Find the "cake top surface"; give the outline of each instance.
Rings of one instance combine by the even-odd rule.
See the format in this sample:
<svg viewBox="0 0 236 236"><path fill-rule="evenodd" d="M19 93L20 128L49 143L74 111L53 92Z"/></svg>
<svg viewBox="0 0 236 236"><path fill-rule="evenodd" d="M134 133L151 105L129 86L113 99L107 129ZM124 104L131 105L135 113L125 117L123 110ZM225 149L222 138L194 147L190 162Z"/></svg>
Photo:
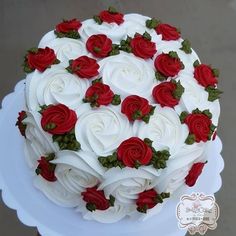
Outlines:
<svg viewBox="0 0 236 236"><path fill-rule="evenodd" d="M111 7L90 19L81 22L76 19L64 20L42 38L37 48L29 49L25 57L24 69L27 74L25 95L26 109L19 114L17 125L25 139L25 151L28 164L36 173L34 180L35 186L54 202L67 207L76 207L83 215L85 219L92 219L106 223L116 222L127 215L144 219L159 212L163 202L180 190L195 184L207 161L206 150L215 137L220 112L219 97L221 91L217 89L218 70L202 63L190 44L189 40L181 38L180 29L155 19L137 14L123 14Z"/></svg>

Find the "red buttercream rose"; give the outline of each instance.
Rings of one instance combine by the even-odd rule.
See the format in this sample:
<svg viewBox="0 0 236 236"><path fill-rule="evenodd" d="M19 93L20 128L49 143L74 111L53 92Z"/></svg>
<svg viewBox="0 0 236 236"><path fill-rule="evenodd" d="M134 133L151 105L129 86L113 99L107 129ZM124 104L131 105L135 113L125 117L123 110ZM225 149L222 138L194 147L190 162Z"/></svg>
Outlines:
<svg viewBox="0 0 236 236"><path fill-rule="evenodd" d="M152 156L152 150L144 141L137 137L132 137L122 142L119 146L117 150L117 156L118 160L122 161L125 166L132 167L137 167L140 165L146 165L150 163Z"/></svg>
<svg viewBox="0 0 236 236"><path fill-rule="evenodd" d="M65 20L57 25L56 26L56 31L62 33L67 33L73 31L78 31L78 29L82 26L81 22L76 19L71 19L73 20Z"/></svg>
<svg viewBox="0 0 236 236"><path fill-rule="evenodd" d="M86 43L87 50L92 53L95 57L99 57L100 58L108 56L109 54L112 50L112 40L105 35L103 34L96 34L98 35L93 35L89 37Z"/></svg>
<svg viewBox="0 0 236 236"><path fill-rule="evenodd" d="M121 107L121 112L127 116L130 121L134 121L136 119L141 120L143 116L144 116L150 113L151 109L151 107L149 104L148 100L139 96L135 95L130 95L123 100ZM139 114L139 116L135 117L135 116L138 112Z"/></svg>
<svg viewBox="0 0 236 236"><path fill-rule="evenodd" d="M199 64L201 65L196 66L194 72L194 77L198 82L201 85L205 87L212 86L214 86L218 83L217 79L214 75L211 67L207 65L203 64Z"/></svg>
<svg viewBox="0 0 236 236"><path fill-rule="evenodd" d="M55 164L50 163L46 158L47 157L42 156L40 160L38 160L38 164L39 162L37 169L36 168L36 173L40 174L42 177L48 181L53 182L57 180L57 179L54 172L55 172Z"/></svg>
<svg viewBox="0 0 236 236"><path fill-rule="evenodd" d="M156 57L154 64L157 71L166 77L173 77L177 75L181 69L182 68L182 64L179 58L176 58L172 57L168 54L163 53Z"/></svg>
<svg viewBox="0 0 236 236"><path fill-rule="evenodd" d="M36 51L38 52L29 52L26 57L26 60L28 65L32 70L36 69L42 72L55 63L57 59L55 54L54 50L48 47L47 47L44 49L40 48Z"/></svg>
<svg viewBox="0 0 236 236"><path fill-rule="evenodd" d="M193 165L190 170L188 174L185 178L185 183L190 187L194 186L198 178L202 172L203 168L206 163L203 163L199 162L194 164Z"/></svg>
<svg viewBox="0 0 236 236"><path fill-rule="evenodd" d="M109 105L112 101L114 97L114 93L113 92L108 85L98 82L96 83L95 83L88 88L85 95L85 100L87 100L87 102L94 103L95 106L105 105Z"/></svg>
<svg viewBox="0 0 236 236"><path fill-rule="evenodd" d="M210 128L212 124L212 122L210 118L207 115L203 114L188 114L184 120L184 123L188 126L190 134L194 134L195 138L195 141L198 142L202 141L205 142L207 141L210 133Z"/></svg>
<svg viewBox="0 0 236 236"><path fill-rule="evenodd" d="M141 193L139 193L138 198L136 201L136 204L138 208L138 210L145 210L150 209L156 206L158 202L157 200L157 196L158 194L154 189L150 189L150 190L145 191Z"/></svg>
<svg viewBox="0 0 236 236"><path fill-rule="evenodd" d="M97 210L105 210L109 208L110 206L109 200L107 199L106 198L103 191L101 190L97 190L97 187L93 187L91 188L87 188L86 191L81 193L82 196L84 201L90 204L93 204Z"/></svg>
<svg viewBox="0 0 236 236"><path fill-rule="evenodd" d="M172 26L168 24L158 24L158 25L155 29L157 33L157 34L161 34L162 35L162 39L167 41L174 40L178 40L180 38L180 34L177 29L177 28Z"/></svg>
<svg viewBox="0 0 236 236"><path fill-rule="evenodd" d="M25 136L26 124L23 124L22 120L23 121L27 116L25 111L22 111L17 114L19 114L17 119L16 126L18 126L20 132L22 136L27 137Z"/></svg>
<svg viewBox="0 0 236 236"><path fill-rule="evenodd" d="M87 56L82 56L72 61L70 66L73 73L77 74L80 78L91 78L98 75L100 73L98 72L99 66L96 60Z"/></svg>
<svg viewBox="0 0 236 236"><path fill-rule="evenodd" d="M77 116L75 112L66 106L62 104L57 104L59 105L51 105L42 111L42 114L41 125L44 130L51 134L64 134L67 132L71 131L74 127L77 120Z"/></svg>
<svg viewBox="0 0 236 236"><path fill-rule="evenodd" d="M123 20L124 15L118 12L116 13L112 13L107 10L103 10L105 11L100 12L99 16L102 21L104 22L111 23L115 23L119 25L124 22L124 18Z"/></svg>
<svg viewBox="0 0 236 236"><path fill-rule="evenodd" d="M179 99L175 98L173 94L176 89L177 85L171 82L164 82L160 84L156 86L155 86L152 92L153 98L154 96L155 101L163 107L165 106L174 108L172 107L176 106L179 102Z"/></svg>
<svg viewBox="0 0 236 236"><path fill-rule="evenodd" d="M132 52L135 56L140 57L144 59L152 58L157 51L156 48L156 44L147 39L145 39L142 35L138 35L131 40L130 45L132 49Z"/></svg>

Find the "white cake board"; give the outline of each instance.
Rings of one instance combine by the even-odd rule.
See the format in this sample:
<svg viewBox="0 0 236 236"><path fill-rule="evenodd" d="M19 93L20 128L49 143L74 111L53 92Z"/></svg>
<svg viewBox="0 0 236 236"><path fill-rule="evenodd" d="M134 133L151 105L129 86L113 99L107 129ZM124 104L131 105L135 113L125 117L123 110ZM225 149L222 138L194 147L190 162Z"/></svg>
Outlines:
<svg viewBox="0 0 236 236"><path fill-rule="evenodd" d="M9 94L4 98L0 112L0 148L1 152L0 161L0 188L2 191L2 196L3 200L8 207L16 210L18 217L26 226L36 226L42 236L134 236L154 235L169 236L182 236L186 234L186 231L178 228L178 222L175 215L176 213L175 209L179 199L169 201L163 208L160 214L149 219L143 222L137 222L125 219L117 223L111 224L103 224L92 221L87 221L83 220L80 214L75 212L74 209L69 209L57 206L46 198L43 194L34 187L32 182L34 173L28 167L24 159L23 146L23 139L20 135L15 125L18 112L24 108L24 79L16 85L14 93ZM213 194L219 190L221 186L221 178L220 173L224 167L224 163L220 154L222 147L221 140L217 137L212 146L211 153L209 153L209 162L204 169L203 173L194 187L189 189L189 193L194 192L202 192L206 194Z"/></svg>

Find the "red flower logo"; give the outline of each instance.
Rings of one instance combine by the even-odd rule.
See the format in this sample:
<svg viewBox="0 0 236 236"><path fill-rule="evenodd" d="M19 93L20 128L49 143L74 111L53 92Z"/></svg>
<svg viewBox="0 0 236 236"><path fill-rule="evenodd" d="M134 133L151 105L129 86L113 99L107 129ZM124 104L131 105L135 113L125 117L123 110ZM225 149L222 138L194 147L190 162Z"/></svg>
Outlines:
<svg viewBox="0 0 236 236"><path fill-rule="evenodd" d="M111 39L110 39L104 34L96 34L98 35L93 35L89 37L86 43L87 50L93 54L93 56L101 58L108 56L109 54L112 50L112 43Z"/></svg>
<svg viewBox="0 0 236 236"><path fill-rule="evenodd" d="M28 67L28 71L27 68L25 68L26 73L27 72L31 72L29 70L33 71L34 70L36 69L40 71L41 72L45 71L48 68L53 64L55 64L59 62L56 57L54 50L48 47L47 47L44 49L42 48L30 50L28 54L26 55L25 60L25 66L26 67Z"/></svg>
<svg viewBox="0 0 236 236"><path fill-rule="evenodd" d="M182 63L178 57L173 57L168 54L163 53L156 57L154 64L156 69L156 70L164 76L167 77L173 77L177 75L182 68Z"/></svg>
<svg viewBox="0 0 236 236"><path fill-rule="evenodd" d="M130 45L132 49L132 53L136 56L145 59L152 58L157 51L156 48L156 44L145 38L141 35L137 34L136 35L133 39L131 39Z"/></svg>
<svg viewBox="0 0 236 236"><path fill-rule="evenodd" d="M106 198L103 191L101 190L97 190L97 187L93 187L91 188L87 188L86 191L81 193L82 196L84 201L87 202L87 206L86 204L87 209L91 211L98 210L105 210L109 208L110 207L110 203L108 199L106 199Z"/></svg>
<svg viewBox="0 0 236 236"><path fill-rule="evenodd" d="M118 160L122 161L122 162L125 166L138 168L141 165L148 165L150 162L152 158L152 150L144 141L137 137L133 137L126 140L121 143L117 150L117 156Z"/></svg>
<svg viewBox="0 0 236 236"><path fill-rule="evenodd" d="M194 186L198 178L201 174L204 166L206 163L203 163L199 162L194 164L193 165L190 170L188 174L185 179L185 183L190 187Z"/></svg>
<svg viewBox="0 0 236 236"><path fill-rule="evenodd" d="M70 65L67 69L69 72L74 73L80 77L81 78L88 78L88 79L98 75L100 73L98 72L99 66L96 60L87 56L82 56L74 60L70 61Z"/></svg>
<svg viewBox="0 0 236 236"><path fill-rule="evenodd" d="M203 64L199 64L201 65L196 66L194 72L194 77L198 82L201 85L205 87L211 86L215 86L218 82L216 77L213 72L212 68L210 66Z"/></svg>
<svg viewBox="0 0 236 236"><path fill-rule="evenodd" d="M155 29L157 33L157 34L161 34L162 35L162 39L167 41L174 40L178 40L180 38L180 34L176 27L174 27L168 24L164 24L160 23L160 25L159 23Z"/></svg>
<svg viewBox="0 0 236 236"><path fill-rule="evenodd" d="M72 130L74 127L77 120L77 116L75 112L66 106L62 104L57 104L59 105L51 105L46 108L47 109L42 110L41 115L42 113L41 125L44 130L51 134L64 134Z"/></svg>

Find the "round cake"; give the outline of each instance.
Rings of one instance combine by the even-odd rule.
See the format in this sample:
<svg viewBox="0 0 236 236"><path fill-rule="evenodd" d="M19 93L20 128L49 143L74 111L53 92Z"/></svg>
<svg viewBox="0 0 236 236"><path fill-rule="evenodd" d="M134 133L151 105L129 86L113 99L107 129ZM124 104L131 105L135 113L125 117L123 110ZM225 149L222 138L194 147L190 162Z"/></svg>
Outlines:
<svg viewBox="0 0 236 236"><path fill-rule="evenodd" d="M137 14L122 14L112 7L81 23L78 19L64 20L42 38L38 47L29 49L25 55L23 67L26 73L25 88L25 109L21 111L16 124L24 138L26 160L33 173L32 178L35 187L45 194L49 199L60 206L72 208L81 213L85 219L98 221L104 223L114 223L125 217L144 220L156 214L160 214L164 204L194 185L207 164L207 150L215 138L220 111L219 100L220 91L217 87L218 70L207 64L202 64L187 39L183 39L179 29L156 19Z"/></svg>

